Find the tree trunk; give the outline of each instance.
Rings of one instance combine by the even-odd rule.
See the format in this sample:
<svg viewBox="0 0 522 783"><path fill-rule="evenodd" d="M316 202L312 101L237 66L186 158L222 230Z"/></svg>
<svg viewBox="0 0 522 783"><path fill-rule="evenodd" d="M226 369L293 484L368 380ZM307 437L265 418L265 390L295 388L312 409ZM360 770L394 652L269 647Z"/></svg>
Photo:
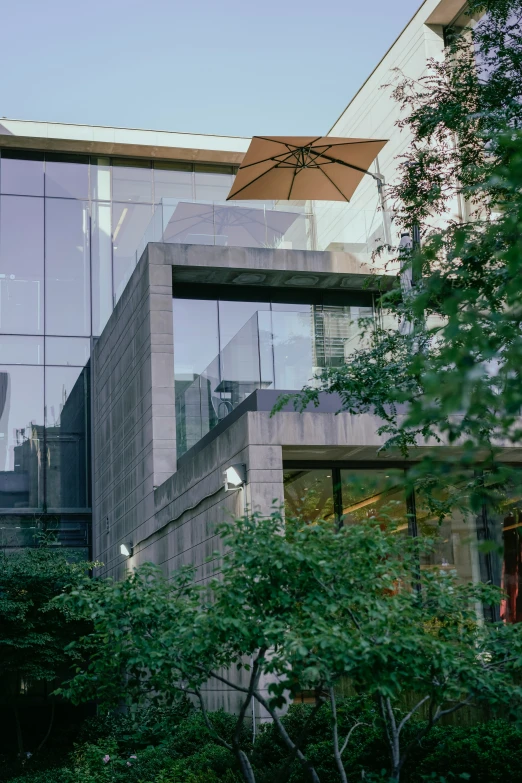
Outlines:
<svg viewBox="0 0 522 783"><path fill-rule="evenodd" d="M22 760L24 752L23 742L23 738L18 707L16 700L13 705L14 714L15 718L15 725L17 741L18 755Z"/></svg>
<svg viewBox="0 0 522 783"><path fill-rule="evenodd" d="M51 703L51 715L46 734L38 746L35 752L39 752L47 741L51 733L53 727L55 714L55 700L53 699Z"/></svg>
<svg viewBox="0 0 522 783"><path fill-rule="evenodd" d="M254 773L252 767L248 758L246 754L243 750L239 750L237 755L241 770L241 772L246 782L247 783L256 783Z"/></svg>

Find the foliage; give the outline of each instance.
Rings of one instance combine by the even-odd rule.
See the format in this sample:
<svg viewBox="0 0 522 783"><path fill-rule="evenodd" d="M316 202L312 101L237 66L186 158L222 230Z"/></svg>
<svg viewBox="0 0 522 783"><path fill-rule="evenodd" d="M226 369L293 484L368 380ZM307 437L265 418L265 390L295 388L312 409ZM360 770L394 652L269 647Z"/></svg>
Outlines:
<svg viewBox="0 0 522 783"><path fill-rule="evenodd" d="M369 723L387 736L396 780L415 744L446 716L470 704L501 705L518 716L521 708L522 690L515 679L522 662L522 630L518 626L480 623L475 606L499 602L499 590L489 585L460 584L456 574L445 569L418 569L419 557L429 551L432 542L403 537L383 506L372 520L338 529L330 523L306 525L275 512L270 518L246 517L221 527L225 554L220 559L220 576L204 588L195 584L193 572L184 568L167 580L158 568L145 564L119 583L87 580L59 600L73 611L92 618L95 630L73 646L85 661L60 692L77 701L98 696L110 707L125 701L134 706L145 698L171 704L181 694L191 694L199 701L208 739L231 751L245 780L255 780L250 742L244 721L252 699L268 711L287 754L280 760L284 769L295 757L311 779L320 780L316 765L325 753L334 758L341 781L348 780L351 745L367 727L368 721L351 721L338 710L336 688L344 679L377 709ZM207 716L203 694L204 684L213 677L238 694L240 708L238 716ZM315 704L302 726L282 723L278 710L303 691L315 694ZM329 749L302 751L317 714L327 704L330 732ZM261 686L261 677L269 683L269 696Z"/></svg>
<svg viewBox="0 0 522 783"><path fill-rule="evenodd" d="M32 549L27 549L9 554L0 553L0 668L2 674L2 689L7 700L12 704L17 725L18 746L19 754L23 753L23 739L18 717L18 700L21 690L28 687L32 682L54 682L68 667L75 654L67 646L90 628L89 619L77 617L67 605L55 603L53 599L60 595L70 586L82 582L89 564L68 562L65 555L55 548L44 546Z"/></svg>
<svg viewBox="0 0 522 783"><path fill-rule="evenodd" d="M89 721L90 741L81 743L59 768L35 771L30 761L23 776L11 779L11 783L156 783L237 783L240 779L231 756L208 736L202 715L197 713L184 718L173 716L170 743L166 743L162 732L150 745L135 752L129 746L128 727L119 715L107 716L101 725L102 736L96 738L94 721ZM456 725L438 726L415 747L403 774L408 783L415 783L468 780L472 783L518 783L522 778L522 735L520 729L502 719L468 726ZM339 713L346 726L358 722L368 723L349 748L350 783L361 781L361 771L366 770L364 781L389 781L380 774L387 762L387 748L375 718L375 704L355 698L339 699ZM315 715L304 746L305 751L314 761L322 783L338 783L339 779L331 753L329 708L325 705ZM264 724L260 728L252 755L253 765L258 783L276 783L286 751L276 727L272 724ZM299 734L308 721L314 705L293 705L283 720L289 734ZM284 783L307 783L309 778L299 763L293 762L285 771ZM216 720L229 720L232 726L232 716L216 716ZM102 762L108 754L113 764ZM150 716L144 715L144 720L149 722ZM141 738L138 728L137 741Z"/></svg>

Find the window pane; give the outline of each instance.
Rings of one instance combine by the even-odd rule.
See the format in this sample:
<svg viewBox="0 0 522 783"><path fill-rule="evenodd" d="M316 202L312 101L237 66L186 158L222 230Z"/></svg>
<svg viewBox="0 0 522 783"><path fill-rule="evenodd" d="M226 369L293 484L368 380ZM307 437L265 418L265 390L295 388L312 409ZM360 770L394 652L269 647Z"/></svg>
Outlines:
<svg viewBox="0 0 522 783"><path fill-rule="evenodd" d="M476 516L470 510L454 508L449 516L439 523L437 516L430 511L426 500L420 493L416 491L415 502L418 533L438 540L433 553L423 558L422 563L423 568L446 568L457 571L459 578L464 582L478 583L481 579L481 572L480 559L478 548ZM451 489L445 490L439 493L439 499L443 500Z"/></svg>
<svg viewBox="0 0 522 783"><path fill-rule="evenodd" d="M268 311L270 308L270 304L261 302L247 302L229 301L219 300L219 307L220 351L234 338L239 331L252 317L257 311Z"/></svg>
<svg viewBox="0 0 522 783"><path fill-rule="evenodd" d="M84 367L88 360L90 355L90 338L62 337L48 337L45 339L46 365L59 365Z"/></svg>
<svg viewBox="0 0 522 783"><path fill-rule="evenodd" d="M219 369L218 310L216 301L207 300L173 299L174 358L177 443L177 453L180 457L218 422L218 412L215 399L215 390L219 383Z"/></svg>
<svg viewBox="0 0 522 783"><path fill-rule="evenodd" d="M136 250L152 218L152 207L148 205L120 204L113 204L112 223L114 292L115 302L119 299L129 279L136 264Z"/></svg>
<svg viewBox="0 0 522 783"><path fill-rule="evenodd" d="M343 516L344 525L373 518L381 519L384 523L388 520L395 522L400 530L407 534L408 528L408 521L405 490L404 485L404 471L395 469L358 470L341 470L341 481Z"/></svg>
<svg viewBox="0 0 522 783"><path fill-rule="evenodd" d="M14 153L3 149L0 164L0 187L2 193L24 195L43 196L44 190L44 171L43 154L31 153Z"/></svg>
<svg viewBox="0 0 522 783"><path fill-rule="evenodd" d="M332 470L328 469L309 470L305 469L295 469L293 470L285 470L283 478L284 486L285 512L288 516L302 519L307 522L312 523L322 520L334 521L335 517L334 508Z"/></svg>
<svg viewBox="0 0 522 783"><path fill-rule="evenodd" d="M112 197L114 201L137 202L152 202L152 169L148 162L145 167L119 165L116 161L113 161L112 178Z"/></svg>
<svg viewBox="0 0 522 783"><path fill-rule="evenodd" d="M14 364L37 365L42 365L44 360L43 341L43 337L31 337L7 335L0 335L0 364Z"/></svg>
<svg viewBox="0 0 522 783"><path fill-rule="evenodd" d="M85 199L89 197L89 168L87 160L85 160L71 156L68 160L65 155L63 160L55 160L49 155L47 155L45 169L45 195L54 197L67 198Z"/></svg>
<svg viewBox="0 0 522 783"><path fill-rule="evenodd" d="M186 199L190 200L194 198L193 185L193 172L190 170L180 170L163 168L154 167L154 200L157 204L164 198L173 198Z"/></svg>
<svg viewBox="0 0 522 783"><path fill-rule="evenodd" d="M46 498L48 508L85 508L87 504L87 457L86 434L87 399L88 386L86 369L68 367L45 367L45 413L46 435Z"/></svg>
<svg viewBox="0 0 522 783"><path fill-rule="evenodd" d="M43 470L44 374L43 367L0 365L0 508L41 508L43 504Z"/></svg>
<svg viewBox="0 0 522 783"><path fill-rule="evenodd" d="M49 536L50 545L67 550L66 554L69 561L89 560L90 522L89 517L67 516L47 516L40 514L35 518L10 514L0 516L0 548L15 549L39 546L39 537L44 533Z"/></svg>
<svg viewBox="0 0 522 783"><path fill-rule="evenodd" d="M89 223L88 206L85 202L59 199L46 199L45 228L46 270L46 333L58 335L90 335L90 270L89 247Z"/></svg>
<svg viewBox="0 0 522 783"><path fill-rule="evenodd" d="M195 175L196 197L198 201L210 202L215 201L225 201L233 184L234 178L233 174L219 174L205 173L196 171Z"/></svg>
<svg viewBox="0 0 522 783"><path fill-rule="evenodd" d="M111 211L111 204L92 203L91 239L92 287L92 329L94 334L99 337L112 311L113 301L112 276Z"/></svg>
<svg viewBox="0 0 522 783"><path fill-rule="evenodd" d="M500 619L508 623L522 622L522 487L518 485L510 488L499 512L495 514L489 513L489 529L491 537L499 547L501 554L491 553L491 573L484 575L503 589L504 597L500 606Z"/></svg>
<svg viewBox="0 0 522 783"><path fill-rule="evenodd" d="M43 277L44 255L44 200L40 198L3 196L0 200L0 328L2 332L25 334L37 334L43 332Z"/></svg>
<svg viewBox="0 0 522 783"><path fill-rule="evenodd" d="M110 158L95 158L91 160L91 198L95 200L110 200L111 196L111 175Z"/></svg>

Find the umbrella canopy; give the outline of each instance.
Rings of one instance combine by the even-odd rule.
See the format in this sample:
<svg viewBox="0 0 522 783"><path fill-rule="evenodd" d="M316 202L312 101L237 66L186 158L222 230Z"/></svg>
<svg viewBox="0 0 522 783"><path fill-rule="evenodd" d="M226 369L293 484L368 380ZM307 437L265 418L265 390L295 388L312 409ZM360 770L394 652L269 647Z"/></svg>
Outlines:
<svg viewBox="0 0 522 783"><path fill-rule="evenodd" d="M227 200L261 199L349 201L364 175L369 174L375 179L381 179L367 170L387 141L383 140L322 137L262 137L254 136L237 174Z"/></svg>

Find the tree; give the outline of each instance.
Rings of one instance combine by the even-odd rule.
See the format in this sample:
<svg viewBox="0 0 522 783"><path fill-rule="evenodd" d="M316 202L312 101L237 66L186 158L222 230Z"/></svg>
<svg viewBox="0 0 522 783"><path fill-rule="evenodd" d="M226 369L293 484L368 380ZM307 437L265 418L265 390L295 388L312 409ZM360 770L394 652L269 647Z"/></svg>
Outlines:
<svg viewBox="0 0 522 783"><path fill-rule="evenodd" d="M520 483L519 475L503 462L502 448L520 445L522 396L519 374L522 361L522 42L522 0L469 0L469 14L480 20L473 28L450 31L445 61L431 61L429 74L416 81L397 73L393 90L404 111L398 126L409 131L413 141L400 161L398 180L389 187L399 227L411 233L420 226L422 246L403 252L397 286L380 297L383 310L392 315L392 328L367 323L368 344L350 356L350 365L324 370L312 385L293 397L297 410L302 410L311 402L317 404L321 392L340 394L341 409L352 413L375 412L383 419L380 432L388 437L384 450L398 450L406 457L419 459L410 479L422 484L431 503L450 478L453 485L472 468L481 468L474 479L462 481L470 506L475 512L486 502L497 505L508 481ZM445 508L433 503L441 517L460 501L454 494ZM417 452L418 445L452 445L452 450L434 449ZM456 203L461 203L461 217L451 217ZM289 399L280 399L277 410Z"/></svg>
<svg viewBox="0 0 522 783"><path fill-rule="evenodd" d="M55 603L53 599L64 592L67 587L82 580L89 564L68 562L65 555L57 549L45 545L11 553L0 552L0 670L2 674L2 688L13 709L19 756L25 751L19 710L21 693L34 682L55 683L67 670L73 655L66 649L71 641L75 640L89 628L87 622L73 615L68 608ZM53 698L49 723L37 750L47 741L53 726L55 703Z"/></svg>
<svg viewBox="0 0 522 783"><path fill-rule="evenodd" d="M284 518L277 512L268 518L252 515L220 528L226 550L220 561L220 575L207 589L196 586L192 569L184 569L167 580L155 566L143 565L120 583L98 580L72 590L59 602L93 620L95 630L73 646L82 656L76 674L60 692L76 701L97 696L103 706L175 699L178 693L194 695L215 738L235 755L245 782L256 780L242 729L253 699L271 716L289 753L287 765L296 758L316 783L320 779L302 750L315 713L326 703L331 713L331 750L342 782L348 779L342 752L361 724L353 723L344 737L340 737L337 715L337 687L347 678L360 696L375 700L390 750L392 780L397 781L411 748L446 715L471 704L500 704L518 715L522 704L522 688L515 683L522 661L522 630L517 626L485 624L476 618L476 602L498 600L499 591L493 586L460 584L456 575L444 569L419 569L419 559L431 544L403 537L383 507L372 521L338 529L331 521L310 525ZM230 740L218 735L205 705L205 684L213 678L241 697L234 732ZM279 713L302 691L315 692L315 705L299 737L289 737ZM406 726L411 739L405 747L401 739ZM413 699L412 707L404 709L407 694ZM424 721L416 721L422 709Z"/></svg>

